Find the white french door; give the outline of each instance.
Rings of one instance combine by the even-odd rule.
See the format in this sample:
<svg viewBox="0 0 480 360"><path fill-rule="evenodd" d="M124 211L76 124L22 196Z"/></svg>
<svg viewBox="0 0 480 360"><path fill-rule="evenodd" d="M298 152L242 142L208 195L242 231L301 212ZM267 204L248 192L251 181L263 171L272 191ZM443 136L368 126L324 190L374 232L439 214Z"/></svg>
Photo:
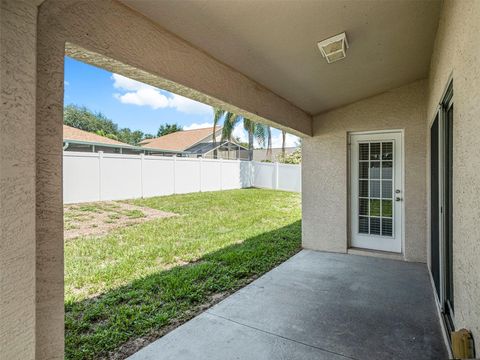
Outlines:
<svg viewBox="0 0 480 360"><path fill-rule="evenodd" d="M391 132L359 133L350 135L351 152L350 181L351 197L350 201L351 213L351 247L402 253L402 248L403 186L402 188L403 166L402 132Z"/></svg>

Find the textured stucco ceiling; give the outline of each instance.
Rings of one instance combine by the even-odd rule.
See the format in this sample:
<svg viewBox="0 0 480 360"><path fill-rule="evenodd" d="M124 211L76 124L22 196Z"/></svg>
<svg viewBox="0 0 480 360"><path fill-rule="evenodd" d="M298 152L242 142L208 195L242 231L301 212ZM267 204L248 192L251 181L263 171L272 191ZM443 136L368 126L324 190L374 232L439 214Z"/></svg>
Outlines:
<svg viewBox="0 0 480 360"><path fill-rule="evenodd" d="M438 19L440 1L400 0L395 1L325 0L308 1L304 0L289 1L271 0L205 0L121 0L125 4L148 17L165 28L260 83L309 113L315 114L368 97L427 76ZM316 46L316 42L344 31L346 31L350 46L346 59L327 65Z"/></svg>

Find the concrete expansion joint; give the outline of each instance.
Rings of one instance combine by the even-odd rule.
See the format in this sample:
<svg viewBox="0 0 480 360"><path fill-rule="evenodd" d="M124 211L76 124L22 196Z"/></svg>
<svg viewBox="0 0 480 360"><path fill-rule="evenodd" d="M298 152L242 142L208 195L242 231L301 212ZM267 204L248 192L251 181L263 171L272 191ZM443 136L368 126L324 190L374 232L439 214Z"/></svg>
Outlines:
<svg viewBox="0 0 480 360"><path fill-rule="evenodd" d="M323 348L306 343L293 339L268 331L239 322L223 316L219 315L207 310L205 313L222 319L253 330L257 331L276 337L305 346L318 350L339 356L340 356L346 359L359 360L359 359L346 355L339 353Z"/></svg>

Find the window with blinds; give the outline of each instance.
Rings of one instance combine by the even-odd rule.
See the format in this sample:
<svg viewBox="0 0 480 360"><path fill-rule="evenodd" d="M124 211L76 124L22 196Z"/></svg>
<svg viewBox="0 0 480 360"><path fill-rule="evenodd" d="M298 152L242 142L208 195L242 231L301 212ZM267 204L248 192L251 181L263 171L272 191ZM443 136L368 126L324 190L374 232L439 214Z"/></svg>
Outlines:
<svg viewBox="0 0 480 360"><path fill-rule="evenodd" d="M393 141L383 141L381 142L373 142L359 143L359 166L358 203L359 215L358 230L360 234L366 234L392 237L393 233L393 164Z"/></svg>

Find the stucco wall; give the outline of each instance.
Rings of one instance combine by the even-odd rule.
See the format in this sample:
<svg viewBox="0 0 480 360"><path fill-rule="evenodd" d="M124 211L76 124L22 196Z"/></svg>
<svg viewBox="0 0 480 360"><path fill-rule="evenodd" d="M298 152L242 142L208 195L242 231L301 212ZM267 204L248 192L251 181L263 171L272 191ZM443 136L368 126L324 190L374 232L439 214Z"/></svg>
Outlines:
<svg viewBox="0 0 480 360"><path fill-rule="evenodd" d="M347 250L349 208L348 203L348 161L347 144L349 132L394 129L404 129L405 179L404 197L405 215L405 241L404 258L410 261L426 262L425 215L425 170L426 153L425 144L426 130L424 126L427 82L422 80L349 105L314 117L313 131L315 136L303 140L302 186L303 226L303 247L311 249L338 252L343 252Z"/></svg>
<svg viewBox="0 0 480 360"><path fill-rule="evenodd" d="M36 66L35 62L36 22L37 8L33 1L2 0L0 14L0 51L1 55L0 72L0 90L1 94L0 109L0 296L0 359L33 359L35 355L35 80Z"/></svg>
<svg viewBox="0 0 480 360"><path fill-rule="evenodd" d="M472 330L476 340L478 353L480 337L480 237L479 232L480 214L480 47L478 37L480 33L480 1L444 1L431 63L427 117L428 130L450 76L453 78L454 96L453 171L453 251L455 318L455 327L460 328L465 327ZM427 235L430 231L428 226Z"/></svg>

